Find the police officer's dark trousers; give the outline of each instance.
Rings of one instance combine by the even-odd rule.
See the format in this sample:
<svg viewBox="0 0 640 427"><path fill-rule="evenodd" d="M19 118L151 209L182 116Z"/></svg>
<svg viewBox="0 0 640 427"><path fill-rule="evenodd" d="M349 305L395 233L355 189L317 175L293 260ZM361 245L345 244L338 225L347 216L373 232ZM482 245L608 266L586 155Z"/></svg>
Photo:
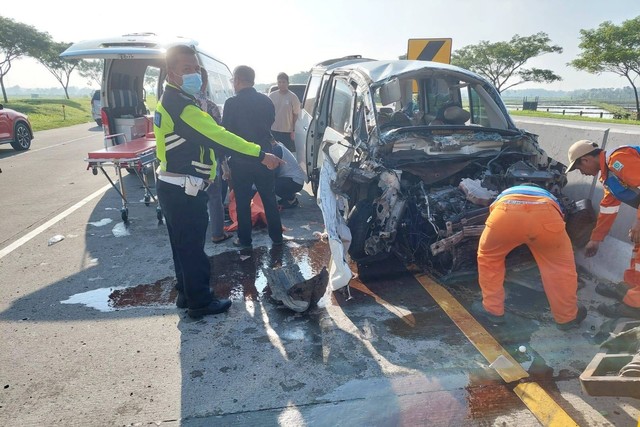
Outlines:
<svg viewBox="0 0 640 427"><path fill-rule="evenodd" d="M213 295L210 289L210 264L204 248L209 219L207 209L208 196L205 191L199 191L195 197L185 194L183 187L157 180L157 192L162 211L165 218L171 245L177 281L176 289L180 292L184 292L190 309L206 307L213 301Z"/></svg>

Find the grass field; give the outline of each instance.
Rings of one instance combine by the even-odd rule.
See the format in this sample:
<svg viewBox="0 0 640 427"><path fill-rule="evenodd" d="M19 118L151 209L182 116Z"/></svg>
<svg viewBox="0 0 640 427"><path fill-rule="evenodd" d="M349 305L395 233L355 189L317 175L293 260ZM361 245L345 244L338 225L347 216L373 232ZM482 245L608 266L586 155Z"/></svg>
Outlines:
<svg viewBox="0 0 640 427"><path fill-rule="evenodd" d="M38 131L63 127L84 123L94 122L91 114L90 97L67 99L17 99L9 98L9 102L5 106L28 115L34 131ZM640 125L640 121L630 120L605 119L554 114L540 111L510 111L511 116L524 116L583 121L588 122L614 123L619 124ZM155 95L148 95L146 102L147 107L150 111L154 111L157 101Z"/></svg>
<svg viewBox="0 0 640 427"><path fill-rule="evenodd" d="M28 115L30 121L34 132L51 129L75 125L94 121L91 112L91 97L85 97L68 99L58 98L51 98L19 99L9 98L7 103L2 103L5 107L10 108ZM152 95L147 97L147 106L151 112L154 110L157 102L156 97Z"/></svg>
<svg viewBox="0 0 640 427"><path fill-rule="evenodd" d="M28 115L30 121L34 132L44 130L70 126L94 121L91 114L90 97L74 98L69 100L60 98L47 99L43 98L29 99L15 99L9 98L9 102L3 104L5 107L10 108Z"/></svg>

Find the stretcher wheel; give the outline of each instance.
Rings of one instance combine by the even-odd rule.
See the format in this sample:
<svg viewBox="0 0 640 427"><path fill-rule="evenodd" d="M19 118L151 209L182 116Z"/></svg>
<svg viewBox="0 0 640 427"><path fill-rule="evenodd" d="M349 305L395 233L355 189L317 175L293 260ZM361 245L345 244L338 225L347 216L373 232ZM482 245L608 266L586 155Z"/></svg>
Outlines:
<svg viewBox="0 0 640 427"><path fill-rule="evenodd" d="M160 224L164 223L163 222L163 217L162 212L160 208L159 207L156 211L158 222Z"/></svg>
<svg viewBox="0 0 640 427"><path fill-rule="evenodd" d="M148 206L150 205L150 201L151 199L150 195L145 195L144 200L145 205Z"/></svg>
<svg viewBox="0 0 640 427"><path fill-rule="evenodd" d="M98 175L98 170L96 168L92 168L92 174L94 175Z"/></svg>
<svg viewBox="0 0 640 427"><path fill-rule="evenodd" d="M121 216L122 220L126 223L128 222L128 208L127 210L126 208L121 210Z"/></svg>

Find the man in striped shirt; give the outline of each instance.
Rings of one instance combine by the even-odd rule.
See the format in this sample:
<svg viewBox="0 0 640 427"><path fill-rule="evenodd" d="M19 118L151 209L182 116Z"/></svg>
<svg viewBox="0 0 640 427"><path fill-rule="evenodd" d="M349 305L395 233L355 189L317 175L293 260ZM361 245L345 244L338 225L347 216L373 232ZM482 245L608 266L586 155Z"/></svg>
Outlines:
<svg viewBox="0 0 640 427"><path fill-rule="evenodd" d="M617 216L621 203L629 205L637 210L637 217L627 235L634 245L629 268L624 271L623 282L614 284L597 284L596 293L619 300L614 304L601 304L597 310L609 318L626 317L640 319L640 210L637 209L640 204L640 146L622 146L608 153L599 148L597 144L588 140L579 140L571 146L568 153L569 165L567 172L578 169L583 175L598 176L604 188L604 196L600 203L600 209L596 225L585 248L585 256L590 257L596 254L600 244L609 232Z"/></svg>

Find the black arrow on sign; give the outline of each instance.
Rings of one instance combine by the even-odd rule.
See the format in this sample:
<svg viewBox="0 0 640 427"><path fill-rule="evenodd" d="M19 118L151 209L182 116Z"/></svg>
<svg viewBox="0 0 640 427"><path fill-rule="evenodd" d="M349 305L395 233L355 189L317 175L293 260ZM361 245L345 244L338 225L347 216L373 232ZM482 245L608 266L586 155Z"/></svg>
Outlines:
<svg viewBox="0 0 640 427"><path fill-rule="evenodd" d="M427 61L432 61L435 56L441 48L445 43L444 41L430 41L421 52L416 59Z"/></svg>

